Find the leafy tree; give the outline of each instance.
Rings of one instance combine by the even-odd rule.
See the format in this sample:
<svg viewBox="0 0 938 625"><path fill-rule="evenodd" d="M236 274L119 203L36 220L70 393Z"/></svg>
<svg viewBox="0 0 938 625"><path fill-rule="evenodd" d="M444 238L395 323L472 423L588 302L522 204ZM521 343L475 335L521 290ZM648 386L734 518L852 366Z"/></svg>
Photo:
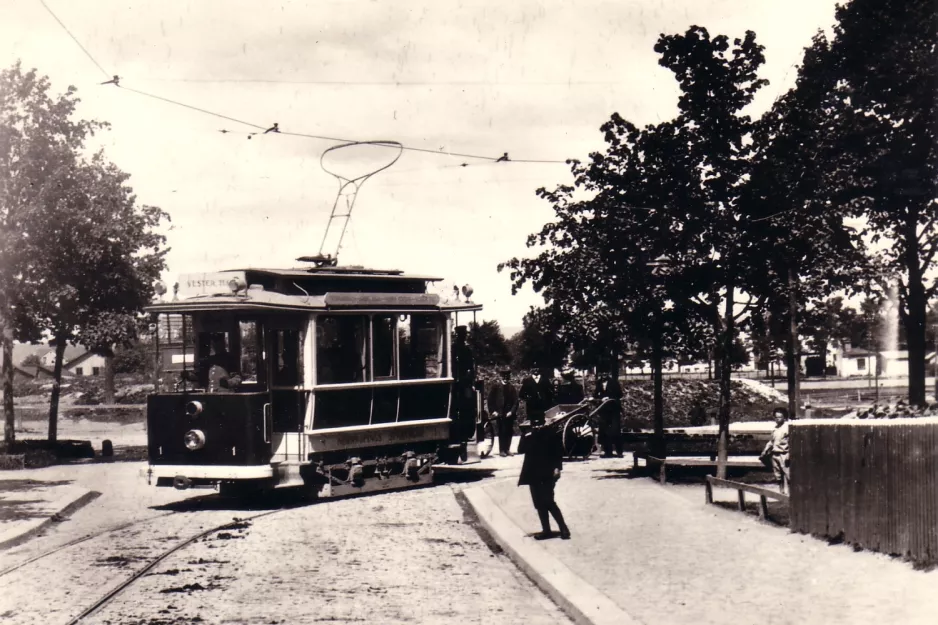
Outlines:
<svg viewBox="0 0 938 625"><path fill-rule="evenodd" d="M751 176L744 190L742 207L751 221L747 234L761 250L763 261L757 278L749 281L749 291L763 296L774 317L785 320L784 347L787 362L789 409L794 416L800 405L800 383L801 341L799 325L806 321L806 310L812 300L818 300L837 290L851 288L858 283L866 266L862 238L844 223L845 209L832 200L834 190L826 171L835 148L829 137L827 123L832 104L830 73L824 63L830 47L822 33L818 34L805 54L795 87L780 97L755 126L753 141L755 148Z"/></svg>
<svg viewBox="0 0 938 625"><path fill-rule="evenodd" d="M821 360L825 365L826 376L826 366L829 350L832 345L843 349L851 339L856 313L853 309L845 306L843 298L838 296L823 300L805 313L805 321L804 328L809 348L818 354Z"/></svg>
<svg viewBox="0 0 938 625"><path fill-rule="evenodd" d="M35 238L29 226L45 216L40 214L44 198L56 184L62 182L61 172L73 167L86 138L104 126L99 123L71 118L78 100L71 86L64 95L50 95L50 82L34 70L25 72L18 63L9 69L0 71L0 339L3 351L4 443L9 446L15 439L13 397L13 339L31 341L40 339L41 329L24 308L34 294L24 282L24 274L34 255L54 253L48 242Z"/></svg>
<svg viewBox="0 0 938 625"><path fill-rule="evenodd" d="M497 321L492 320L479 323L474 322L470 323L468 328L467 343L471 350L477 366L497 367L511 364L512 357L506 340Z"/></svg>
<svg viewBox="0 0 938 625"><path fill-rule="evenodd" d="M41 365L41 357L37 354L33 353L25 357L19 364L23 367L37 367Z"/></svg>
<svg viewBox="0 0 938 625"><path fill-rule="evenodd" d="M671 208L669 218L680 225L680 236L675 238L680 251L677 263L684 288L696 292L691 301L699 307L699 314L710 322L715 339L714 356L720 391L719 408L718 476L725 477L731 400L731 359L736 338L750 311L760 304L752 298L740 303L741 294L763 293L753 284L763 277L760 238L751 234L751 223L742 207L741 192L752 171L754 123L743 111L766 81L758 77L758 69L764 62L763 47L757 44L755 34L748 30L744 38L731 41L724 35L712 37L705 28L694 26L681 35L662 36L654 48L661 56L659 64L673 72L680 88L679 115L674 122L680 148L676 156L682 162L683 178L674 182L683 185L684 202Z"/></svg>
<svg viewBox="0 0 938 625"><path fill-rule="evenodd" d="M741 337L737 337L734 341L732 351L730 355L729 362L732 369L737 370L747 365L751 362L750 352L745 342Z"/></svg>
<svg viewBox="0 0 938 625"><path fill-rule="evenodd" d="M87 159L82 154L84 138L102 123L71 120L76 100L73 87L55 101L48 96L49 81L15 67L0 74L0 126L5 142L0 156L13 164L13 171L2 175L5 235L15 228L17 242L8 252L11 263L0 270L6 302L0 302L0 319L14 319L20 334L50 333L56 352L49 416L49 440L56 440L58 405L64 350L68 342L87 341L92 348L110 345L125 338L126 322L120 320L140 310L153 297L152 286L164 267L164 238L153 231L167 214L157 208L138 205L131 189L125 184L129 176L98 153Z"/></svg>
<svg viewBox="0 0 938 625"><path fill-rule="evenodd" d="M925 403L926 310L928 301L938 293L938 284L932 275L938 252L938 106L935 87L938 81L938 5L932 0L854 0L837 8L833 40L825 62L838 106L829 115L828 133L835 139L841 153L828 164L841 191L840 198L856 215L865 217L871 238L889 240L879 256L899 284L900 318L905 328L909 353L909 403Z"/></svg>
<svg viewBox="0 0 938 625"><path fill-rule="evenodd" d="M129 344L119 345L115 348L113 369L116 374L140 374L150 377L154 372L154 361L153 346L149 341L137 340Z"/></svg>
<svg viewBox="0 0 938 625"><path fill-rule="evenodd" d="M513 357L513 363L516 368L523 369L552 370L562 367L567 357L570 345L561 338L561 324L556 316L552 316L549 310L544 308L533 308L523 317L523 329L509 340Z"/></svg>

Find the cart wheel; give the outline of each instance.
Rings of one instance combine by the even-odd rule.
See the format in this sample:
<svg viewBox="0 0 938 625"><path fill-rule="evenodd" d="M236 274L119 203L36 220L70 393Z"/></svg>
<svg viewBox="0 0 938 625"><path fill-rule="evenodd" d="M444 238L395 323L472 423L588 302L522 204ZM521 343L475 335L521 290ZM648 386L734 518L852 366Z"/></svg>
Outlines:
<svg viewBox="0 0 938 625"><path fill-rule="evenodd" d="M580 414L570 418L564 426L562 437L565 456L570 457L581 457L585 459L589 457L593 450L595 435L593 426L587 414Z"/></svg>

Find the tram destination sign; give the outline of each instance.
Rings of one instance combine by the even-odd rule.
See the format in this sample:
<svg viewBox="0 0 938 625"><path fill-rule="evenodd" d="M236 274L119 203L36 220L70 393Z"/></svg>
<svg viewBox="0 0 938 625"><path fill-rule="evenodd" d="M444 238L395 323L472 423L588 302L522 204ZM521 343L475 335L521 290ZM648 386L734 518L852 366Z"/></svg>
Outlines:
<svg viewBox="0 0 938 625"><path fill-rule="evenodd" d="M232 293L229 283L232 279L239 279L243 284L246 280L245 271L228 271L226 272L198 273L180 274L178 282L180 299L191 297L209 295L231 295Z"/></svg>

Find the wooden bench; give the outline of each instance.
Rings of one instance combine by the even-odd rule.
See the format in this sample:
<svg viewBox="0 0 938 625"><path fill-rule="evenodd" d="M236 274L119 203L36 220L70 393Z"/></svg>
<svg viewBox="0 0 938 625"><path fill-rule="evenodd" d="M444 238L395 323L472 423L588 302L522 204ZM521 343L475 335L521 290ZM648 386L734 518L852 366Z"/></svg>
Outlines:
<svg viewBox="0 0 938 625"><path fill-rule="evenodd" d="M787 504L790 500L789 495L780 492L769 488L722 479L712 476L707 476L707 481L705 487L705 491L706 503L713 504L713 486L736 489L738 493L738 501L737 506L739 511L745 511L745 498L744 493L748 492L759 496L758 515L761 520L766 520L768 511L767 506L767 499L772 499L780 501Z"/></svg>
<svg viewBox="0 0 938 625"><path fill-rule="evenodd" d="M718 463L712 455L710 459L697 458L675 457L660 458L641 452L633 452L633 468L639 468L638 460L644 460L646 467L650 468L654 465L659 466L659 480L661 484L666 484L667 467L711 467L715 469ZM733 458L727 458L727 468L761 469L765 470L765 465L759 460L741 460Z"/></svg>

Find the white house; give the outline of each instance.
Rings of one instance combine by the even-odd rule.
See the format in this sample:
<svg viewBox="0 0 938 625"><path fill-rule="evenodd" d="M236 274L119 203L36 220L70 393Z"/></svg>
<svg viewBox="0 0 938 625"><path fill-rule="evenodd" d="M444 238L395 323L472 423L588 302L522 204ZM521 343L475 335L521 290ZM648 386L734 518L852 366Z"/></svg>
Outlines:
<svg viewBox="0 0 938 625"><path fill-rule="evenodd" d="M71 361L85 354L87 351L84 347L71 345L66 345L63 357L63 369ZM50 370L54 368L55 364L56 351L54 347L50 347L40 356L40 365Z"/></svg>
<svg viewBox="0 0 938 625"><path fill-rule="evenodd" d="M838 349L834 360L840 377L867 376L877 376L876 366L877 354L862 348L849 347L841 353ZM909 373L909 356L907 350L880 350L879 355L881 364L880 377L907 377ZM933 366L935 354L929 352L926 356L926 367L930 371Z"/></svg>
<svg viewBox="0 0 938 625"><path fill-rule="evenodd" d="M76 376L95 376L104 375L105 359L102 355L90 351L86 351L72 360L67 360L62 369Z"/></svg>

